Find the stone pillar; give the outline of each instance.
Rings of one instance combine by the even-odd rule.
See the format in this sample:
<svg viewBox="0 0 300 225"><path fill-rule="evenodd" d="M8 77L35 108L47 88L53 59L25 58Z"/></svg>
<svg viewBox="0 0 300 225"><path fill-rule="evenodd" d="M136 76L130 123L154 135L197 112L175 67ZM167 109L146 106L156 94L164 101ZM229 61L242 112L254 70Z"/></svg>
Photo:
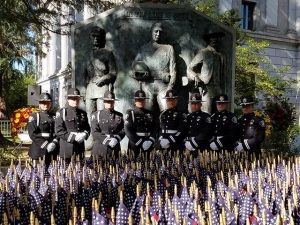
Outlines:
<svg viewBox="0 0 300 225"><path fill-rule="evenodd" d="M278 20L278 0L266 0L266 22L265 31L268 32L274 32L278 33L279 31L278 26L277 28Z"/></svg>
<svg viewBox="0 0 300 225"><path fill-rule="evenodd" d="M42 52L47 55L43 56L41 56L41 65L42 63L41 68L42 66L41 72L42 74L41 79L43 79L47 77L48 71L48 46L47 48L46 44L42 44ZM43 37L45 37L46 36L45 31L42 31L43 35L44 33ZM44 42L47 42L45 41L47 40L43 39Z"/></svg>
<svg viewBox="0 0 300 225"><path fill-rule="evenodd" d="M57 41L57 34L55 33L50 33L50 42L49 57L50 55L49 64L49 76L53 76L51 75L55 74L57 67L57 59L56 55Z"/></svg>
<svg viewBox="0 0 300 225"><path fill-rule="evenodd" d="M288 5L288 28L287 35L291 38L296 38L297 35L296 30L296 14L297 4L296 0L289 0Z"/></svg>
<svg viewBox="0 0 300 225"><path fill-rule="evenodd" d="M231 9L232 9L232 0L219 0L218 2L218 6L220 13L223 13Z"/></svg>
<svg viewBox="0 0 300 225"><path fill-rule="evenodd" d="M65 27L61 36L61 67L60 71L62 71L66 69L69 62L69 57L70 59L69 52L69 35L67 34L69 31L69 27ZM65 24L68 23L69 18L66 16L70 16L68 15L65 16L67 17L61 17L61 24ZM69 10L67 6L63 5L62 8L63 11L67 13L64 14L69 14Z"/></svg>
<svg viewBox="0 0 300 225"><path fill-rule="evenodd" d="M296 8L295 6L296 10L296 13L295 24L297 36L300 37L300 1L296 1Z"/></svg>

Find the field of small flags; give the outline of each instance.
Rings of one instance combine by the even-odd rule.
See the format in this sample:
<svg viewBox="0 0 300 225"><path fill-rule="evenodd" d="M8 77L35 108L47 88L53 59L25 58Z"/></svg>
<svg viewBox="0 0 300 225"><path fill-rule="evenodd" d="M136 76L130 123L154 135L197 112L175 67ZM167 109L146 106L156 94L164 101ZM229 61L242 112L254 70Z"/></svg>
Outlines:
<svg viewBox="0 0 300 225"><path fill-rule="evenodd" d="M177 224L192 225L259 225L275 225L300 224L299 198L300 194L300 159L295 157L285 160L279 156L264 154L258 159L245 153L236 154L225 152L202 152L195 160L187 153L182 155L163 152L153 152L150 156L142 155L138 157L121 155L118 159L87 159L83 161L72 159L68 166L63 159L53 161L47 169L42 162L30 165L29 161L12 163L6 175L1 174L0 187L0 223L5 225L9 224L40 225L66 224L71 225L103 224L130 225L139 224L143 225L158 224L173 225Z"/></svg>

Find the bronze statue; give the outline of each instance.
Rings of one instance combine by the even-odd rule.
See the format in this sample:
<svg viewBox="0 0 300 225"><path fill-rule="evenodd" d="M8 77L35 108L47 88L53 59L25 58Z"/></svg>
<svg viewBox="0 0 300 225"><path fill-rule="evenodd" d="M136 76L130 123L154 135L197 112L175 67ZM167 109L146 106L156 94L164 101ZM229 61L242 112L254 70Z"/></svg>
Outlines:
<svg viewBox="0 0 300 225"><path fill-rule="evenodd" d="M91 113L97 110L100 110L103 106L101 99L105 92L108 91L110 84L114 85L117 75L117 70L116 65L115 58L111 50L105 48L106 40L106 34L105 30L99 27L93 27L90 34L90 38L93 42L93 49L88 58L84 76L86 83L86 93L85 97L86 101L86 110L89 117L90 118Z"/></svg>
<svg viewBox="0 0 300 225"><path fill-rule="evenodd" d="M204 49L200 49L189 65L188 68L187 75L190 81L194 82L195 86L199 90L202 95L203 105L203 110L211 114L212 102L212 97L224 92L225 83L224 72L224 58L222 54L218 50L218 45L220 40L224 35L224 33L219 31L211 30L208 34L204 35L204 39L208 42L208 46Z"/></svg>
<svg viewBox="0 0 300 225"><path fill-rule="evenodd" d="M155 97L157 101L161 111L166 108L165 103L162 99L168 89L172 89L174 86L176 78L176 72L175 67L176 67L174 50L172 46L167 44L163 44L161 40L162 40L163 27L162 23L153 23L151 30L152 40L140 48L132 66L133 73L136 80L144 82L144 90L150 98L150 108L152 108L154 101L153 103Z"/></svg>

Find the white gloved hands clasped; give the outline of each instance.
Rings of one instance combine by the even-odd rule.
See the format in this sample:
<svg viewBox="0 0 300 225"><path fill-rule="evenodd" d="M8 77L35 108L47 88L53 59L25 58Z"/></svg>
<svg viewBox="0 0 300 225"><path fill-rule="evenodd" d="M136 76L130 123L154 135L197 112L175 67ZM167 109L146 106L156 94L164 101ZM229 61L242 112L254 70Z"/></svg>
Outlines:
<svg viewBox="0 0 300 225"><path fill-rule="evenodd" d="M146 151L151 147L153 142L149 140L145 141L144 140L142 147L144 151Z"/></svg>
<svg viewBox="0 0 300 225"><path fill-rule="evenodd" d="M113 148L118 144L118 140L116 138L112 137L111 139L110 137L110 141L108 145L112 148Z"/></svg>
<svg viewBox="0 0 300 225"><path fill-rule="evenodd" d="M76 142L81 143L83 142L87 135L85 132L79 132L81 133L77 133L75 139Z"/></svg>
<svg viewBox="0 0 300 225"><path fill-rule="evenodd" d="M47 147L47 152L49 153L53 151L55 149L56 145L56 144L52 142L48 144Z"/></svg>
<svg viewBox="0 0 300 225"><path fill-rule="evenodd" d="M235 151L238 152L242 152L244 150L243 146L241 142L236 143L239 144L235 147Z"/></svg>
<svg viewBox="0 0 300 225"><path fill-rule="evenodd" d="M186 141L185 144L186 149L188 149L190 151L194 151L195 149L192 145L190 141Z"/></svg>
<svg viewBox="0 0 300 225"><path fill-rule="evenodd" d="M215 142L211 142L210 144L210 148L215 151L219 150L218 147Z"/></svg>
<svg viewBox="0 0 300 225"><path fill-rule="evenodd" d="M167 139L164 138L160 140L160 144L161 148L166 149L170 147L170 141Z"/></svg>

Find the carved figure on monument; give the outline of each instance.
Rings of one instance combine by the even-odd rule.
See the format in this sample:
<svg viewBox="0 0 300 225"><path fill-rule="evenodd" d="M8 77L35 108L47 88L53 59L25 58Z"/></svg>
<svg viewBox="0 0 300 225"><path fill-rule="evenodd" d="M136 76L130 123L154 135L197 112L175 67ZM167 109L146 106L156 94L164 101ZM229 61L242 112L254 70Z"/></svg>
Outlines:
<svg viewBox="0 0 300 225"><path fill-rule="evenodd" d="M218 45L220 40L224 35L224 33L216 30L217 29L212 29L208 34L204 35L204 39L207 41L208 45L206 48L200 49L196 55L192 60L188 67L187 76L190 81L194 82L195 86L199 90L202 95L203 105L203 110L211 114L212 108L212 98L217 95L223 92L225 87L224 66L224 57L218 50Z"/></svg>
<svg viewBox="0 0 300 225"><path fill-rule="evenodd" d="M172 46L167 44L162 44L163 24L161 23L153 23L151 30L152 40L148 43L141 47L138 52L132 65L133 76L136 80L144 82L144 90L146 93L146 95L150 97L150 107L152 108L155 98L157 102L161 111L166 108L165 101L162 100L165 94L168 89L173 89L175 83L176 77L176 72L175 67L176 67L174 50Z"/></svg>
<svg viewBox="0 0 300 225"><path fill-rule="evenodd" d="M90 38L93 42L93 48L88 58L84 76L86 83L86 92L85 96L86 104L86 110L89 117L95 110L100 110L103 106L101 99L105 92L109 90L109 85L111 84L113 85L116 79L117 75L117 70L116 65L115 58L111 50L105 48L106 40L106 34L105 30L96 26L91 29Z"/></svg>

